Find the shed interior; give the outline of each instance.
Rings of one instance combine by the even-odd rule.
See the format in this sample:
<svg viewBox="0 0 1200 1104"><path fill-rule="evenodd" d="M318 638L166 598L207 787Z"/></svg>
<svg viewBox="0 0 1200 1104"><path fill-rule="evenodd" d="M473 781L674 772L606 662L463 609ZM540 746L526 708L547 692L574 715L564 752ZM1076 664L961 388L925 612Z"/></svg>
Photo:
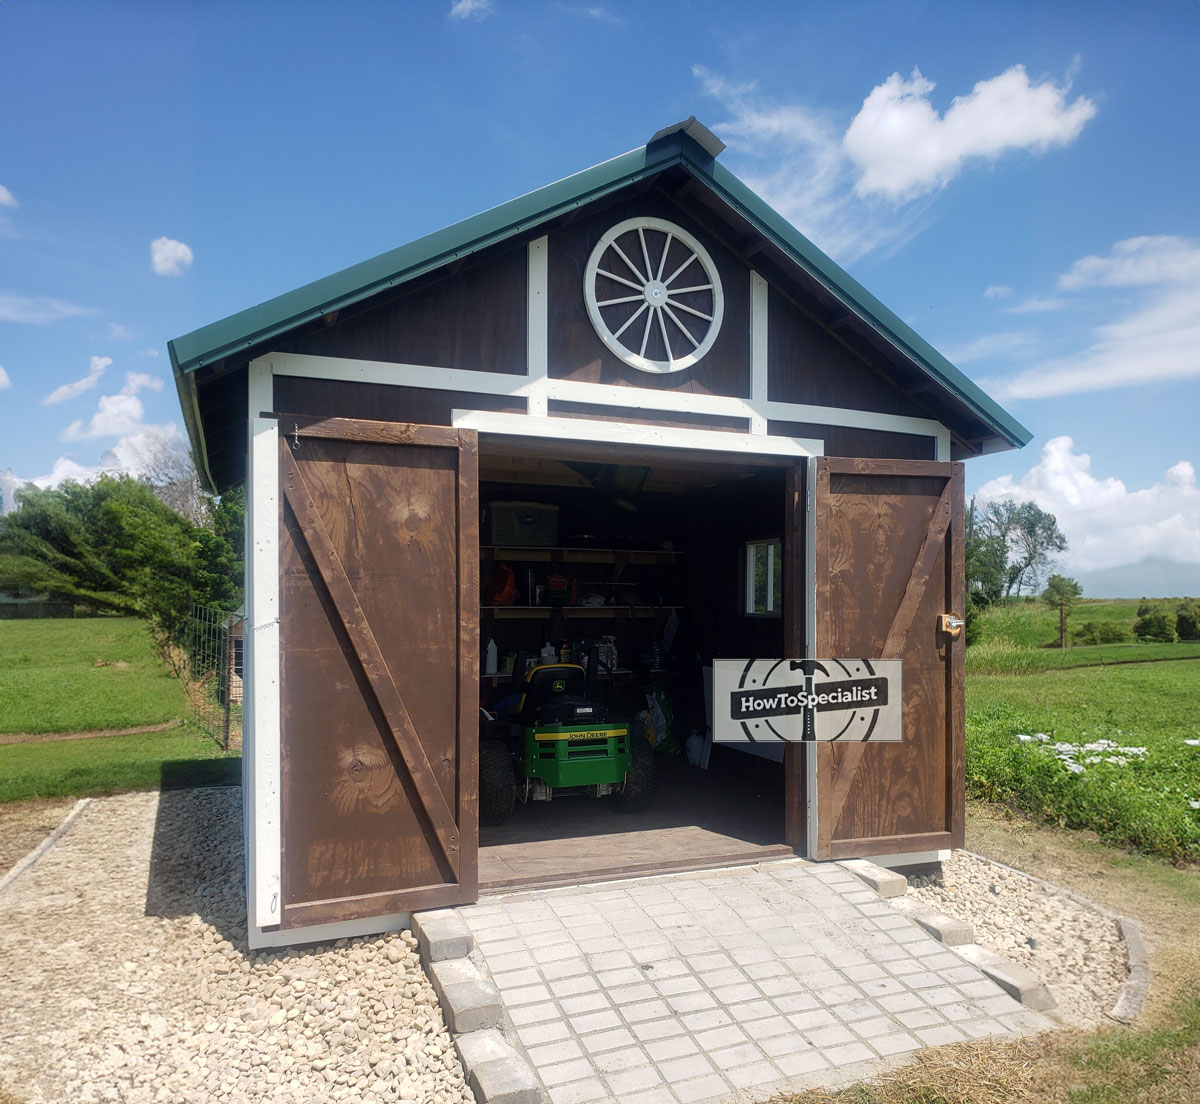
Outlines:
<svg viewBox="0 0 1200 1104"><path fill-rule="evenodd" d="M480 825L479 873L482 893L535 884L552 885L645 872L751 862L794 853L785 843L785 785L780 744L756 754L733 745L712 745L705 675L714 658L756 658L786 655L783 593L786 471L779 458L716 456L651 450L640 455L592 446L559 446L483 439L479 442L481 706L495 715L512 702L524 670L550 648L558 657L589 666L590 692L611 719L620 718L648 735L655 748L656 797L647 811L621 812L612 797L581 793L518 800L511 818L497 826Z"/></svg>

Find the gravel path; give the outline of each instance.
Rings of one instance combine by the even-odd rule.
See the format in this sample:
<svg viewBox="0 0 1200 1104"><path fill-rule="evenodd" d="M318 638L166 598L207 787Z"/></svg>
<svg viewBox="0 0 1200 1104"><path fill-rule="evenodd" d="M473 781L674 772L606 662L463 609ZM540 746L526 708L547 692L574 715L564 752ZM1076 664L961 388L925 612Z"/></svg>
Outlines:
<svg viewBox="0 0 1200 1104"><path fill-rule="evenodd" d="M245 940L239 790L219 789L123 795L91 802L60 842L0 895L0 1083L30 1101L305 1102L315 1100L377 1101L409 1100L440 1104L472 1104L470 1092L409 932L284 952L248 953Z"/></svg>
<svg viewBox="0 0 1200 1104"><path fill-rule="evenodd" d="M1045 981L1058 1003L1057 1014L1073 1026L1090 1027L1107 1022L1125 975L1125 951L1114 920L1069 897L1049 892L1042 884L1018 872L964 852L955 852L942 866L941 875L910 876L908 894L974 926L975 941L1034 971Z"/></svg>

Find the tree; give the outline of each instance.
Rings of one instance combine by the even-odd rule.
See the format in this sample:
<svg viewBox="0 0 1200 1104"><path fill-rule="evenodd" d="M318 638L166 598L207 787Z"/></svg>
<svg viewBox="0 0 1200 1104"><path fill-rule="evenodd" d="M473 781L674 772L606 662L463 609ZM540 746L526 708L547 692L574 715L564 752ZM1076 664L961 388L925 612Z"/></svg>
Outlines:
<svg viewBox="0 0 1200 1104"><path fill-rule="evenodd" d="M1057 574L1052 574L1041 598L1050 606L1059 612L1059 647L1066 649L1066 627L1067 611L1082 595L1081 585L1074 579Z"/></svg>
<svg viewBox="0 0 1200 1104"><path fill-rule="evenodd" d="M1032 501L1016 502L1009 499L990 501L979 522L979 530L982 536L999 539L1006 553L1005 595L1020 594L1026 587L1033 593L1041 576L1049 567L1055 555L1067 549L1067 540L1058 528L1055 516L1041 509Z"/></svg>
<svg viewBox="0 0 1200 1104"><path fill-rule="evenodd" d="M1175 632L1171 612L1165 603L1149 600L1143 597L1139 604L1133 628L1134 635L1140 640L1147 641L1174 642Z"/></svg>
<svg viewBox="0 0 1200 1104"><path fill-rule="evenodd" d="M1180 641L1200 641L1200 602L1195 599L1185 597L1177 606L1176 614L1175 631Z"/></svg>

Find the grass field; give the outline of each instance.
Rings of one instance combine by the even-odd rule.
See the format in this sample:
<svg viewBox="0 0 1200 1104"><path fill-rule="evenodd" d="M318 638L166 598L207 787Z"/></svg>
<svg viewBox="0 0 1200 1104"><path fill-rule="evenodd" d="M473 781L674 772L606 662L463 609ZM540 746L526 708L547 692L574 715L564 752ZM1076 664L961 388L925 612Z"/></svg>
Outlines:
<svg viewBox="0 0 1200 1104"><path fill-rule="evenodd" d="M1032 815L1070 827L1092 828L1104 839L1174 860L1200 861L1200 662L1177 661L1126 666L1035 672L1018 675L971 675L967 680L967 789L970 796L1017 806Z"/></svg>
<svg viewBox="0 0 1200 1104"><path fill-rule="evenodd" d="M54 733L152 725L186 717L189 710L181 683L160 659L145 622L127 617L0 622L0 733Z"/></svg>
<svg viewBox="0 0 1200 1104"><path fill-rule="evenodd" d="M217 743L189 723L167 731L123 736L0 745L0 803L68 795L84 796L139 789L238 782L240 778L240 754L224 752Z"/></svg>
<svg viewBox="0 0 1200 1104"><path fill-rule="evenodd" d="M1200 658L1200 642L1144 643L1133 641L1128 643L1058 647L1058 614L1039 600L997 605L981 611L982 639L966 650L966 669L968 673L1009 673L1095 665L1109 665L1175 659ZM1139 599L1098 600L1086 598L1071 609L1067 622L1068 640L1072 630L1087 621L1117 624L1132 631Z"/></svg>

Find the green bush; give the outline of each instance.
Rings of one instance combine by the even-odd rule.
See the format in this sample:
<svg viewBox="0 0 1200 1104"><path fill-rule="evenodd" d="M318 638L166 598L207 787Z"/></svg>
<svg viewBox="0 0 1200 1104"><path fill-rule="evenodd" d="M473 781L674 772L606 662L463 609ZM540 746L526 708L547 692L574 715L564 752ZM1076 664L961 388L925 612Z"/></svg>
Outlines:
<svg viewBox="0 0 1200 1104"><path fill-rule="evenodd" d="M1142 613L1143 607L1139 606L1139 615L1133 626L1133 633L1139 640L1148 641L1174 642L1175 632L1173 622L1167 609L1161 605L1147 605Z"/></svg>
<svg viewBox="0 0 1200 1104"><path fill-rule="evenodd" d="M1200 641L1200 602L1190 598L1185 598L1177 608L1175 630L1180 641Z"/></svg>
<svg viewBox="0 0 1200 1104"><path fill-rule="evenodd" d="M1072 631L1072 640L1077 644L1086 644L1091 645L1125 643L1131 639L1130 630L1120 623L1108 621L1087 621Z"/></svg>

